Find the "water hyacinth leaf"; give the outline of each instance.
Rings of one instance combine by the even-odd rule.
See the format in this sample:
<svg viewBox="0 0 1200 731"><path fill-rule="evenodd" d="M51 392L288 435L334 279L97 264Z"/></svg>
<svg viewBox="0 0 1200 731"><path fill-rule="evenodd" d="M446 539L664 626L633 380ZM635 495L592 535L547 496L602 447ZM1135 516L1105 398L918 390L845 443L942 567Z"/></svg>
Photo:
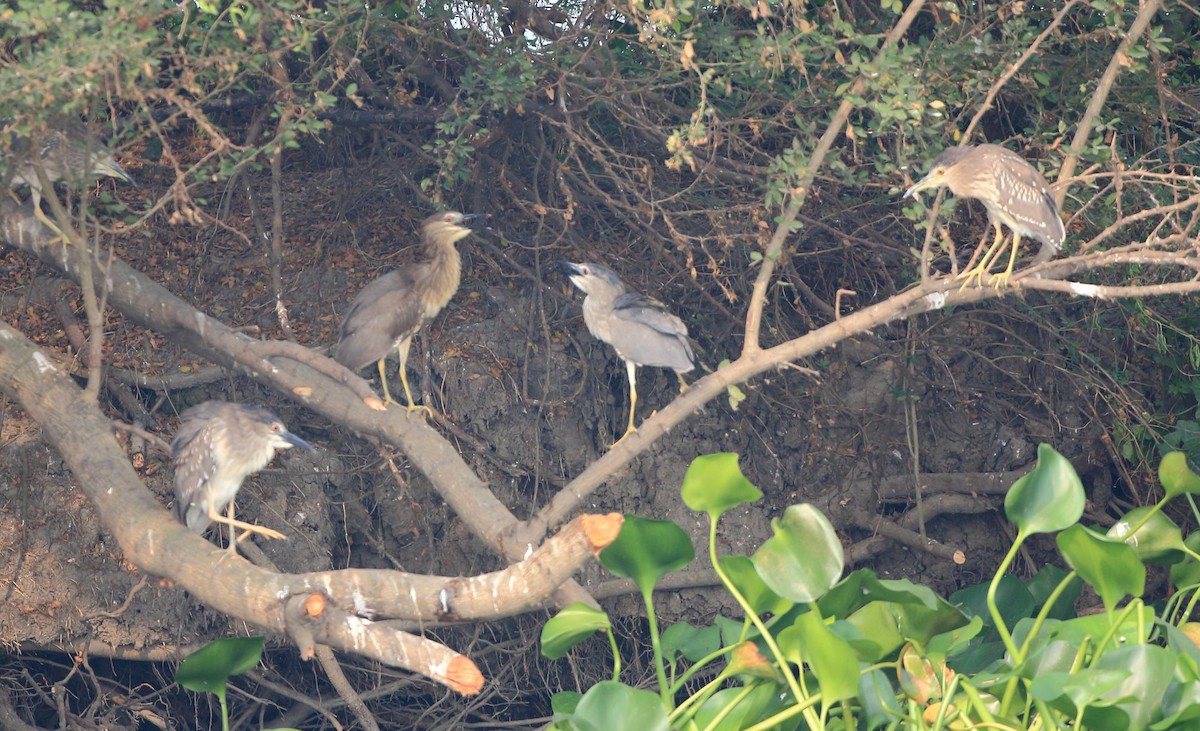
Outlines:
<svg viewBox="0 0 1200 731"><path fill-rule="evenodd" d="M714 522L726 511L740 505L756 502L762 498L762 492L743 475L738 464L738 455L734 453L718 453L696 457L687 470L682 485L681 493L684 503L693 511L707 513Z"/></svg>
<svg viewBox="0 0 1200 731"><path fill-rule="evenodd" d="M1034 470L1020 478L1009 491L1005 500L1006 517L1017 526L1020 533L1026 535L1061 531L1077 523L1084 510L1085 496L1082 484L1076 472L1068 460L1048 445L1042 443L1038 448L1038 461Z"/></svg>
<svg viewBox="0 0 1200 731"><path fill-rule="evenodd" d="M695 662L716 651L720 646L720 631L717 626L695 627L683 621L670 626L662 633L662 647L664 655L669 658L673 658L678 655Z"/></svg>
<svg viewBox="0 0 1200 731"><path fill-rule="evenodd" d="M1144 565L1132 547L1122 542L1098 534L1080 525L1074 525L1056 536L1059 550L1084 581L1094 588L1109 612L1127 595L1140 596L1144 589L1146 573Z"/></svg>
<svg viewBox="0 0 1200 731"><path fill-rule="evenodd" d="M184 659L175 673L175 682L187 689L197 692L206 692L223 697L228 678L243 674L257 665L261 658L264 644L263 636L218 639L206 645Z"/></svg>
<svg viewBox="0 0 1200 731"><path fill-rule="evenodd" d="M1132 547L1142 561L1157 565L1165 565L1176 563L1184 558L1184 543L1180 528L1167 516L1153 506L1142 506L1129 511L1107 531L1106 535L1116 540L1120 540Z"/></svg>
<svg viewBox="0 0 1200 731"><path fill-rule="evenodd" d="M718 560L723 571L731 583L747 602L751 609L758 614L780 614L789 610L794 603L775 594L763 581L749 557L736 555L721 556Z"/></svg>
<svg viewBox="0 0 1200 731"><path fill-rule="evenodd" d="M835 585L844 567L843 549L832 526L822 513L810 504L789 506L781 518L772 520L774 536L766 541L751 558L765 584L778 595L796 602L813 602Z"/></svg>
<svg viewBox="0 0 1200 731"><path fill-rule="evenodd" d="M903 716L896 693L887 676L879 669L861 675L859 685L859 696L862 701L862 710L868 731L893 724Z"/></svg>
<svg viewBox="0 0 1200 731"><path fill-rule="evenodd" d="M605 612L582 602L577 602L568 606L545 623L541 635L542 654L553 661L565 656L570 649L588 639L598 631L611 631L610 619Z"/></svg>
<svg viewBox="0 0 1200 731"><path fill-rule="evenodd" d="M806 663L820 684L822 700L827 705L857 696L860 669L856 654L848 643L831 632L816 612L808 612L799 616L791 626L779 633L778 640L780 649L791 663L800 667Z"/></svg>
<svg viewBox="0 0 1200 731"><path fill-rule="evenodd" d="M644 596L648 596L657 580L668 573L681 569L694 559L694 549L690 539L680 527L670 521L652 520L633 515L627 515L617 539L600 553L601 564L615 575L633 579Z"/></svg>
<svg viewBox="0 0 1200 731"><path fill-rule="evenodd" d="M1167 500L1182 494L1200 494L1200 477L1188 467L1185 453L1176 451L1166 454L1160 463L1158 477L1163 486Z"/></svg>
<svg viewBox="0 0 1200 731"><path fill-rule="evenodd" d="M606 680L593 685L580 700L570 718L571 728L588 729L636 729L640 731L671 731L667 714L658 695L647 691L633 688L611 680Z"/></svg>

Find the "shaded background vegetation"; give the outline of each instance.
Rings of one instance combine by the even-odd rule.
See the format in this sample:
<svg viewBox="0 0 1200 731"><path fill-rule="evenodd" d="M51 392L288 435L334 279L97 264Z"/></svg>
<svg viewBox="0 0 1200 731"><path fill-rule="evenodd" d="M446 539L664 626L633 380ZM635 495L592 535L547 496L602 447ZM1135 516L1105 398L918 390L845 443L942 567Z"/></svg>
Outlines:
<svg viewBox="0 0 1200 731"><path fill-rule="evenodd" d="M12 2L1 5L0 111L25 135L77 118L108 139L141 187L64 191L74 209L90 213L89 236L209 314L262 335L327 347L351 296L369 279L417 255L413 224L439 206L491 214L492 234L464 242L465 282L457 299L423 340L414 368L425 400L447 412L450 438L521 518L602 452L624 424L624 377L609 353L582 330L576 299L550 270L553 259L605 261L636 287L667 302L688 323L706 370L739 354L750 291L782 209L802 195L805 201L771 283L764 315L764 346L792 339L917 282L928 213L920 203L898 197L940 149L957 143L998 79L1052 23L1061 2L929 2L901 44L880 54L882 40L904 7L899 0L676 2L309 3L276 1L232 4ZM714 401L641 458L600 500L606 508L683 519L676 492L686 462L700 452L735 451L768 498L730 547L754 546L774 511L800 499L887 515L910 501L883 488L887 480L920 474L956 474L962 493L983 492L984 476L1026 467L1039 440L1054 443L1089 479L1095 516L1145 500L1159 444L1197 451L1200 355L1193 298L1109 302L1033 292L891 324L803 364L745 384L738 404ZM1065 198L1069 252L1133 211L1167 205L1185 194L1168 177L1191 175L1197 160L1197 13L1188 3L1164 2L1149 34L1130 51ZM343 513L320 523L312 554L330 566L379 566L466 575L499 566L398 457L385 458L341 430L291 410L287 423L335 451L331 480L313 487ZM1034 161L1053 183L1076 126L1136 9L1116 0L1076 2L980 117L971 140L1003 143ZM279 398L228 378L202 389L183 380L206 367L163 335L139 330L106 313L106 365L135 403L113 404L114 415L169 434L179 409L214 395L279 404ZM471 629L472 657L488 668L492 691L482 702L415 716L378 714L385 727L431 727L544 715L548 688L588 682L592 668L541 665L528 655L538 618ZM953 589L984 577L1006 530L981 497L976 519L945 518L930 525L931 536L968 551L964 566L876 541L861 554L881 571ZM5 320L49 348L68 352L68 336L52 274L17 252L0 259L0 311ZM983 206L961 200L940 210L960 259L987 231ZM811 188L801 189L802 172L834 110L849 94L855 109ZM8 659L8 675L24 694L67 675L61 657ZM409 711L435 705L434 689L363 667L354 682L403 694ZM0 437L10 511L24 478L53 472L16 459L18 417ZM319 683L281 652L277 672L255 691L279 699L270 681L317 694ZM1158 271L1123 265L1079 276L1094 283L1162 281ZM643 376L643 417L672 398L674 378L650 372ZM167 684L134 663L93 670L126 687ZM870 521L848 511L834 517L850 543L873 541ZM93 721L135 706L80 702L71 711ZM679 594L676 611L712 614L700 591ZM173 636L179 646L219 630L190 625ZM935 231L935 268L948 272L950 252ZM0 641L29 640L10 622ZM139 375L166 383L129 388Z"/></svg>

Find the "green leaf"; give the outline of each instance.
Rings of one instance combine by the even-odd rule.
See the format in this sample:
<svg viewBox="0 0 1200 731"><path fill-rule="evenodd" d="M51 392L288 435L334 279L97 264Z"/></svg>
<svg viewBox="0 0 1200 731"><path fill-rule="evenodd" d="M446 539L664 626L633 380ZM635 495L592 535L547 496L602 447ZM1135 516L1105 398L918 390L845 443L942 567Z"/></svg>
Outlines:
<svg viewBox="0 0 1200 731"><path fill-rule="evenodd" d="M560 691L551 695L551 708L557 718L558 714L568 715L572 714L577 708L579 703L582 698L582 694L576 691Z"/></svg>
<svg viewBox="0 0 1200 731"><path fill-rule="evenodd" d="M600 561L608 570L616 575L633 579L643 594L648 597L656 581L666 574L684 567L694 559L694 549L688 535L678 526L670 521L652 520L633 515L627 515L617 539L600 553Z"/></svg>
<svg viewBox="0 0 1200 731"><path fill-rule="evenodd" d="M763 581L750 558L745 556L732 555L718 557L719 564L730 582L742 596L756 614L780 614L789 610L794 603L775 594Z"/></svg>
<svg viewBox="0 0 1200 731"><path fill-rule="evenodd" d="M1188 467L1186 456L1183 452L1174 451L1165 455L1160 463L1158 476L1166 494L1166 499L1170 499L1181 494L1200 494L1200 477Z"/></svg>
<svg viewBox="0 0 1200 731"><path fill-rule="evenodd" d="M904 716L896 696L897 695L886 675L879 669L861 675L859 683L859 695L862 700L862 711L866 721L868 731L895 723Z"/></svg>
<svg viewBox="0 0 1200 731"><path fill-rule="evenodd" d="M566 607L544 624L541 635L542 654L551 660L557 660L565 656L572 648L588 639L598 631L611 631L611 624L608 616L604 611L582 602L576 602Z"/></svg>
<svg viewBox="0 0 1200 731"><path fill-rule="evenodd" d="M658 695L647 691L632 688L611 680L606 680L593 685L584 695L570 717L574 728L603 730L634 729L638 731L671 731L667 714Z"/></svg>
<svg viewBox="0 0 1200 731"><path fill-rule="evenodd" d="M1022 535L1060 531L1077 523L1083 512L1085 499L1082 483L1069 461L1048 445L1042 443L1038 448L1038 461L1034 470L1020 478L1009 491L1005 500L1005 509L1008 519L1017 525Z"/></svg>
<svg viewBox="0 0 1200 731"><path fill-rule="evenodd" d="M844 556L842 547L831 524L819 510L808 504L788 506L782 518L771 521L775 536L766 541L752 557L755 567L766 585L779 595L796 602L812 602L826 592L837 582L844 566Z"/></svg>
<svg viewBox="0 0 1200 731"><path fill-rule="evenodd" d="M665 657L673 658L677 655L681 656L692 662L696 662L714 652L720 647L720 630L714 625L703 627L695 627L685 622L681 622L670 626L662 633L662 648Z"/></svg>
<svg viewBox="0 0 1200 731"><path fill-rule="evenodd" d="M711 520L716 521L722 513L737 506L758 501L762 498L762 492L745 478L738 465L738 455L730 452L699 456L693 460L685 475L681 491L684 502L693 511L708 513Z"/></svg>
<svg viewBox="0 0 1200 731"><path fill-rule="evenodd" d="M686 728L726 730L743 729L766 717L771 709L779 705L776 700L779 693L779 686L773 682L755 681L749 692L743 687L733 687L725 688L715 693L705 701L694 717L694 725ZM723 712L724 714L719 725L712 725Z"/></svg>
<svg viewBox="0 0 1200 731"><path fill-rule="evenodd" d="M1082 579L1094 588L1109 612L1125 595L1140 596L1144 590L1145 578L1145 566L1130 545L1097 534L1081 525L1074 525L1058 535L1057 540L1059 549L1068 562L1079 574Z"/></svg>
<svg viewBox="0 0 1200 731"><path fill-rule="evenodd" d="M1122 541L1133 548L1143 562L1159 565L1166 565L1178 562L1184 558L1184 544L1181 530L1173 521L1154 506L1142 506L1129 511L1106 532L1107 537Z"/></svg>
<svg viewBox="0 0 1200 731"><path fill-rule="evenodd" d="M185 658L176 671L175 682L187 689L197 692L207 692L223 697L228 678L242 674L256 666L261 659L264 643L263 636L226 638L213 641Z"/></svg>
<svg viewBox="0 0 1200 731"><path fill-rule="evenodd" d="M822 700L826 707L836 702L857 696L860 670L856 654L850 644L832 633L817 613L811 611L800 615L792 625L778 634L779 647L789 661L801 668L805 663L810 667L820 684Z"/></svg>

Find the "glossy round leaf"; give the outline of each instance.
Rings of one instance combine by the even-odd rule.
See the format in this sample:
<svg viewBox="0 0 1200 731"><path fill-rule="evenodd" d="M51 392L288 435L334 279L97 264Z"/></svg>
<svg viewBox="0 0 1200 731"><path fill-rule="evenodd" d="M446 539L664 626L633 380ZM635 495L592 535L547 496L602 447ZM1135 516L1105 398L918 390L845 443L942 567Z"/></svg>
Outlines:
<svg viewBox="0 0 1200 731"><path fill-rule="evenodd" d="M792 607L794 603L775 594L763 581L749 557L736 555L720 556L718 560L727 578L747 602L752 610L759 615L768 614L781 614Z"/></svg>
<svg viewBox="0 0 1200 731"><path fill-rule="evenodd" d="M1122 541L1131 546L1142 561L1159 565L1165 565L1178 562L1184 557L1184 543L1180 529L1171 519L1153 506L1142 506L1129 511L1107 531L1106 535L1111 538ZM1141 525L1135 531L1133 527Z"/></svg>
<svg viewBox="0 0 1200 731"><path fill-rule="evenodd" d="M643 594L648 596L657 580L668 573L681 569L694 559L694 549L690 539L680 527L670 521L652 520L633 515L627 515L617 539L600 553L600 560L603 566L616 575L633 579Z"/></svg>
<svg viewBox="0 0 1200 731"><path fill-rule="evenodd" d="M1081 481L1069 461L1048 445L1043 444L1038 447L1038 461L1034 470L1020 478L1009 491L1005 500L1005 509L1008 519L1017 525L1021 535L1061 531L1077 523L1083 512L1085 500L1085 495Z"/></svg>
<svg viewBox="0 0 1200 731"><path fill-rule="evenodd" d="M1080 525L1075 525L1060 533L1057 539L1059 550L1084 581L1094 588L1108 611L1112 610L1125 595L1140 596L1144 590L1145 580L1145 566L1131 547L1125 543L1099 535Z"/></svg>
<svg viewBox="0 0 1200 731"><path fill-rule="evenodd" d="M207 692L223 696L228 678L242 674L256 666L261 659L264 642L263 636L218 639L208 644L185 658L176 671L175 681L183 687L196 692Z"/></svg>
<svg viewBox="0 0 1200 731"><path fill-rule="evenodd" d="M696 457L688 468L683 481L681 493L684 502L691 510L707 513L714 522L724 512L740 505L756 502L762 498L762 492L743 475L738 464L738 455L734 453L718 453Z"/></svg>
<svg viewBox="0 0 1200 731"><path fill-rule="evenodd" d="M600 682L592 686L580 700L570 718L577 728L604 730L633 729L640 731L671 731L667 714L658 695L644 690L636 689L610 680Z"/></svg>
<svg viewBox="0 0 1200 731"><path fill-rule="evenodd" d="M542 654L551 660L557 660L565 656L570 649L589 638L598 631L610 631L611 627L609 618L605 612L582 602L577 602L568 606L545 623L541 635Z"/></svg>
<svg viewBox="0 0 1200 731"><path fill-rule="evenodd" d="M1176 451L1166 454L1160 463L1158 475L1168 499L1175 497L1181 494L1200 494L1200 477L1188 467L1185 453Z"/></svg>
<svg viewBox="0 0 1200 731"><path fill-rule="evenodd" d="M831 632L817 613L810 611L798 616L792 626L779 633L778 642L780 649L789 662L798 666L807 665L816 677L820 686L823 703L827 706L838 701L856 697L858 692L860 668L857 656L850 644Z"/></svg>
<svg viewBox="0 0 1200 731"><path fill-rule="evenodd" d="M796 602L811 602L823 595L837 582L844 566L843 549L832 526L822 513L810 504L789 506L781 519L772 520L774 536L766 541L751 559L765 584L778 595Z"/></svg>

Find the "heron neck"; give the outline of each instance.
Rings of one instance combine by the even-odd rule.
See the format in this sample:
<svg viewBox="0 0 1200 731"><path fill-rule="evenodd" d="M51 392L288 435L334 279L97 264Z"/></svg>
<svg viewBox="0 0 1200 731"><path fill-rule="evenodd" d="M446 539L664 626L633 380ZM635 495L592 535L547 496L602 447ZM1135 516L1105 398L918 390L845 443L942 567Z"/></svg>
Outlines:
<svg viewBox="0 0 1200 731"><path fill-rule="evenodd" d="M447 304L459 287L461 276L461 260L453 242L431 241L429 246L431 257L429 264L429 273L431 286L430 291L439 294L434 301L428 303L430 311L434 314Z"/></svg>

